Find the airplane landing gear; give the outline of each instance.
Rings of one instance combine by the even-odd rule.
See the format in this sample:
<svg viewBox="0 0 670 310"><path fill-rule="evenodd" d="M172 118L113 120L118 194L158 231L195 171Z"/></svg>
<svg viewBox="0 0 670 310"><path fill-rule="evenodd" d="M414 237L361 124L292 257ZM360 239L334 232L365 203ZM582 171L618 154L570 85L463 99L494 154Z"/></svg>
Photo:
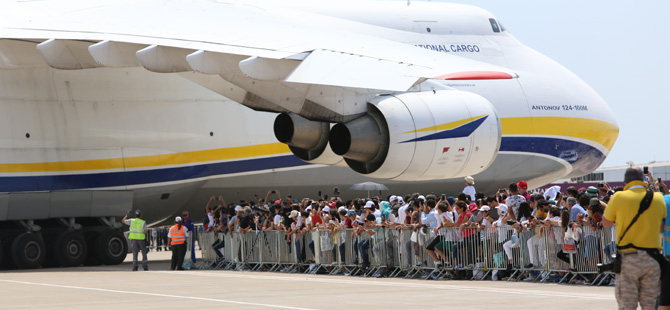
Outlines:
<svg viewBox="0 0 670 310"><path fill-rule="evenodd" d="M11 250L11 254L14 265L18 268L23 269L31 269L39 267L44 262L46 255L46 248L42 237L38 234L30 232L26 232L15 237L12 243Z"/></svg>

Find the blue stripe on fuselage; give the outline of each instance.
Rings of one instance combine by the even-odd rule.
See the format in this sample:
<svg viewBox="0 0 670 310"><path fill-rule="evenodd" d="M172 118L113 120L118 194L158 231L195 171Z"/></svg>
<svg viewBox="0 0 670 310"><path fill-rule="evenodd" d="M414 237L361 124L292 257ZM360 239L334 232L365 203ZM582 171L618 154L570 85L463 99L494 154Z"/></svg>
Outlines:
<svg viewBox="0 0 670 310"><path fill-rule="evenodd" d="M63 175L23 176L0 177L0 192L50 191L55 190L68 190L90 188L99 188L158 183L185 180L220 175L300 166L309 164L292 155L283 155L283 156L263 158L181 167L137 171Z"/></svg>

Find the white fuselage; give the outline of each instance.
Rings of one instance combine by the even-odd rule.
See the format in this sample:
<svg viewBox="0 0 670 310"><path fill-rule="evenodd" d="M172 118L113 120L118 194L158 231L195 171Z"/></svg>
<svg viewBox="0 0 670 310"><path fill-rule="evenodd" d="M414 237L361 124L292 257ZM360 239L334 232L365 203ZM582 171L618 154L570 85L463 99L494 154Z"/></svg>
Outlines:
<svg viewBox="0 0 670 310"><path fill-rule="evenodd" d="M188 72L164 74L151 72L141 67L121 68L94 68L82 70L60 70L49 67L34 49L42 40L11 42L9 51L22 52L31 65L24 67L0 66L0 192L46 192L66 190L135 190L135 208L151 209L150 218L159 220L186 206L197 208L211 194L221 194L230 199L249 199L253 193L264 194L267 189L282 188L282 194L293 194L296 198L315 195L317 190L329 191L332 186L346 186L366 179L347 168L307 164L294 157L286 146L278 142L273 135L275 113L257 112L223 96L254 81ZM322 23L332 23L331 27L404 43L439 53L447 53L515 70L520 78L507 80L441 81L445 86L482 95L494 105L502 127L502 143L497 158L488 169L475 177L481 190L498 188L513 180L526 179L531 187L543 185L556 179L583 175L596 169L605 159L618 135L616 120L606 103L585 83L562 66L522 44L506 31L491 32L491 24L472 23L466 16L487 13L474 7L427 3L394 3L381 6L377 3L364 3L355 8L334 2L327 5L300 6L298 13L288 4L283 7L287 13L302 17L307 22L323 13ZM463 182L459 179L424 182L387 182L397 195L418 190L457 193ZM169 199L160 199L161 193L172 193Z"/></svg>

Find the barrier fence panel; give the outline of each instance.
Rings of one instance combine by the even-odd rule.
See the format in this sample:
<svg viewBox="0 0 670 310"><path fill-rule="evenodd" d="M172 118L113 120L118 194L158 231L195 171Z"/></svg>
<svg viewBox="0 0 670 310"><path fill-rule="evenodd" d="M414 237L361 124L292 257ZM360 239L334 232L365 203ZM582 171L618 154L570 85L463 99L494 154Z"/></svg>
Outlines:
<svg viewBox="0 0 670 310"><path fill-rule="evenodd" d="M595 285L607 284L614 274L608 273L598 274L597 264L612 262L611 255L617 250L613 242L615 228L593 228L587 225L581 227L581 235L573 251L564 251L563 247L565 235L561 226L538 227L532 230L516 226L503 225L482 227L445 227L436 235L431 228L413 229L380 228L327 230L323 229L287 235L284 231L253 231L242 234L236 232L216 235L211 232L199 232L192 237L198 243L202 259L198 268L222 268L244 270L268 270L272 271L386 276L423 277L427 279L456 278L465 278L481 280L491 278L512 280L525 278L537 281L547 281L552 277L559 277L566 282L578 277ZM155 248L161 244L159 237L162 227L150 230L150 242ZM425 249L432 241L435 246L435 252L441 264L437 264Z"/></svg>

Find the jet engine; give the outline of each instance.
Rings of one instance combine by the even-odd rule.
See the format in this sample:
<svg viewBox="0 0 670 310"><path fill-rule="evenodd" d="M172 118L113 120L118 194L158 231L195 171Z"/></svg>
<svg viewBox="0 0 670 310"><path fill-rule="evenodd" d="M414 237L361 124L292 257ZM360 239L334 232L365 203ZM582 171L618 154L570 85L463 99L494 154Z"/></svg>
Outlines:
<svg viewBox="0 0 670 310"><path fill-rule="evenodd" d="M274 132L277 140L288 145L293 154L304 161L316 164L334 165L342 161L342 157L334 154L328 147L328 143L330 124L323 122L311 121L293 113L281 113L276 118L274 124Z"/></svg>
<svg viewBox="0 0 670 310"><path fill-rule="evenodd" d="M444 179L476 174L486 169L494 160L500 147L501 135L501 124L494 107L486 98L473 93L455 90L406 93L378 97L368 103L368 114L346 123L335 124L330 131L329 141L332 150L335 154L343 156L348 166L359 173L376 178L403 180L423 180Z"/></svg>

